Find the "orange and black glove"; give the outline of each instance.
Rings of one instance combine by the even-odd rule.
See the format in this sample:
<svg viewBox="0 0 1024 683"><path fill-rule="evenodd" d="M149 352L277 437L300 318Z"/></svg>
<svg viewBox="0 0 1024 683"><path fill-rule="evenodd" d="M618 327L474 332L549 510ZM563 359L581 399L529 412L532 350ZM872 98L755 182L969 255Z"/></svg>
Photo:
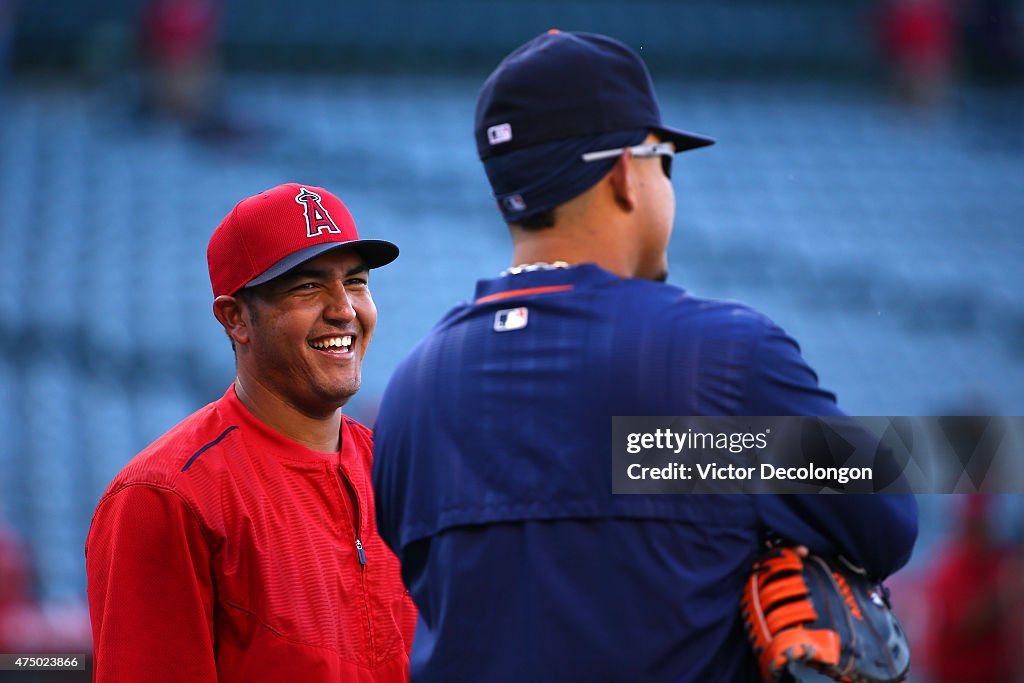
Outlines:
<svg viewBox="0 0 1024 683"><path fill-rule="evenodd" d="M885 589L869 580L862 571L841 560L830 560L813 555L802 557L791 547L773 547L756 562L745 587L742 606L745 625L759 662L763 681L770 682L820 680L821 674L846 683L897 683L905 680L910 662L909 646L903 630L892 612Z"/></svg>

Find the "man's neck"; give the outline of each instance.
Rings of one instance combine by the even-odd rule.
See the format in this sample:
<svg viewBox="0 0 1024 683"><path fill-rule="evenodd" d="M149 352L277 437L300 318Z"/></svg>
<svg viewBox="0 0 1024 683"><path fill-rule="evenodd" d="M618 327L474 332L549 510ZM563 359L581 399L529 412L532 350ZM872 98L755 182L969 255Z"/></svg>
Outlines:
<svg viewBox="0 0 1024 683"><path fill-rule="evenodd" d="M586 263L593 263L621 277L634 277L634 268L629 260L629 252L610 243L604 231L593 231L577 226L559 224L555 227L538 231L514 230L513 237L514 247L510 266L538 263L550 263L561 261L571 265Z"/></svg>
<svg viewBox="0 0 1024 683"><path fill-rule="evenodd" d="M298 442L312 450L324 453L336 453L340 448L340 434L342 410L339 406L334 412L321 416L310 415L272 392L253 378L243 380L240 376L235 382L236 394L243 405L259 420L275 431L286 437Z"/></svg>

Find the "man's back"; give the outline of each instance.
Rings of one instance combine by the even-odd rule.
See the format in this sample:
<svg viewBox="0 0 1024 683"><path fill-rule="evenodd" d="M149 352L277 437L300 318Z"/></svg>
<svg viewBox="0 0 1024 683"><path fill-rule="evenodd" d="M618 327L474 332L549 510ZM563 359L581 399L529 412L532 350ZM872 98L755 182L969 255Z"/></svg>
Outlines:
<svg viewBox="0 0 1024 683"><path fill-rule="evenodd" d="M421 612L410 665L415 680L747 681L754 671L738 615L739 594L766 526L826 552L844 551L885 574L906 559L905 538L885 548L858 542L859 534L836 524L843 502L821 503L800 498L721 496L611 496L611 417L616 415L789 414L839 414L833 396L820 389L794 343L765 317L736 303L699 299L668 285L618 277L591 264L565 269L542 270L481 282L474 303L454 309L399 367L383 400L377 430L375 482L381 534L403 561L403 577ZM883 515L899 527L900 507L881 500L863 507L861 524L877 524Z"/></svg>

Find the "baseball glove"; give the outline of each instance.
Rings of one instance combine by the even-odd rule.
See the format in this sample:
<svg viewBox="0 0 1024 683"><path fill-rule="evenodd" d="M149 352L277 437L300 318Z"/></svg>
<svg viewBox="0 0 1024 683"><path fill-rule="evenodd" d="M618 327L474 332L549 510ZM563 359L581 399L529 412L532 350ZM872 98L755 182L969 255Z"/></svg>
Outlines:
<svg viewBox="0 0 1024 683"><path fill-rule="evenodd" d="M903 630L891 610L886 589L871 582L862 571L840 560L829 560L813 555L802 557L791 547L774 547L756 562L745 588L742 606L745 624L759 662L763 680L768 682L822 680L821 673L831 679L852 683L895 683L904 681L909 668L909 646Z"/></svg>

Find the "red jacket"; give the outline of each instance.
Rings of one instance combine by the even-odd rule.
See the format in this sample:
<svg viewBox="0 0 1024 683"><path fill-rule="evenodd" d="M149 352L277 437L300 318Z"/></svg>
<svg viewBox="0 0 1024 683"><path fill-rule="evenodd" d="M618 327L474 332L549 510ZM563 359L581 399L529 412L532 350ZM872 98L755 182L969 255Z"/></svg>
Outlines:
<svg viewBox="0 0 1024 683"><path fill-rule="evenodd" d="M401 582L398 561L377 535L370 478L373 438L368 428L343 417L341 453L325 454L312 451L270 429L245 410L231 386L224 397L193 414L133 459L115 478L96 509L86 546L89 603L95 639L95 681L405 681L416 612Z"/></svg>
<svg viewBox="0 0 1024 683"><path fill-rule="evenodd" d="M1021 636L1019 605L1008 599L1014 594L1007 582L1020 582L1020 570L1015 566L1013 554L997 546L971 542L957 537L937 556L941 558L935 568L930 589L930 613L927 632L927 654L931 660L932 678L936 683L999 683L1016 680L1021 670L1019 645Z"/></svg>

